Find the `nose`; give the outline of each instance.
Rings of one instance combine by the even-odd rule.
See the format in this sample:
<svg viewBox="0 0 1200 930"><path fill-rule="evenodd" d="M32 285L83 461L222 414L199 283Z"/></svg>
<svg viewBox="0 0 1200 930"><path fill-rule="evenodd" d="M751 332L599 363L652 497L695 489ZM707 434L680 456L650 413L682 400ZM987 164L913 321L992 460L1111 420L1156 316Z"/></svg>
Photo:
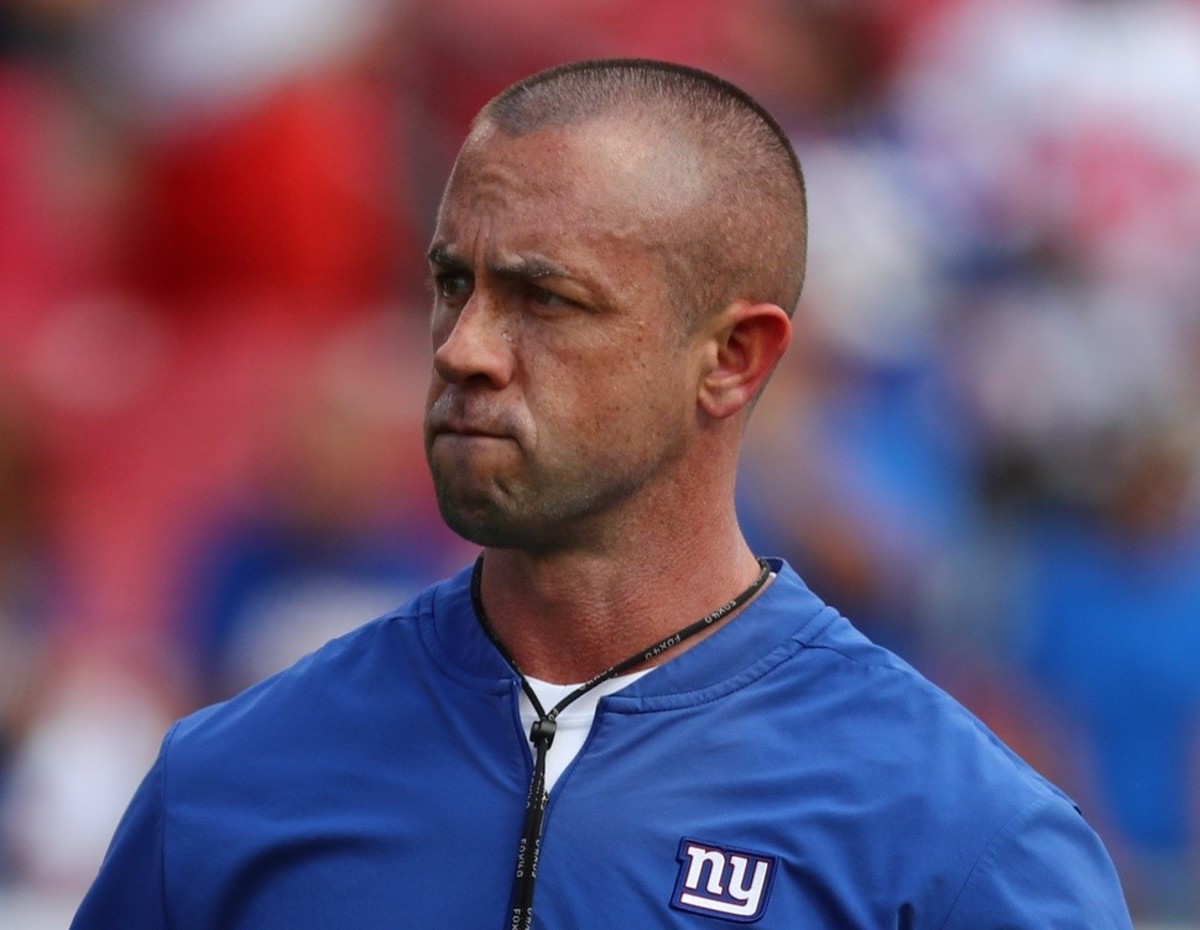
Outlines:
<svg viewBox="0 0 1200 930"><path fill-rule="evenodd" d="M450 311L443 309L435 311L434 334L435 338L434 367L436 374L447 382L458 384L474 381L484 382L497 389L505 386L512 378L514 367L513 348L502 309L484 293L476 289L456 315L450 318ZM437 316L444 313L449 318L439 322ZM446 332L439 339L439 330Z"/></svg>

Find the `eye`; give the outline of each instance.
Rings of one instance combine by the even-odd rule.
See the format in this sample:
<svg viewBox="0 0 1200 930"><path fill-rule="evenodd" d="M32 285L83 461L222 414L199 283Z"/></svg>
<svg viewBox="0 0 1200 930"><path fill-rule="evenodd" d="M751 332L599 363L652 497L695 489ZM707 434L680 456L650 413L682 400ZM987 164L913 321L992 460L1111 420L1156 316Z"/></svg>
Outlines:
<svg viewBox="0 0 1200 930"><path fill-rule="evenodd" d="M527 288L527 296L532 302L545 307L564 307L573 305L573 301L553 292L530 284Z"/></svg>
<svg viewBox="0 0 1200 930"><path fill-rule="evenodd" d="M451 271L444 271L434 275L434 287L438 297L447 300L453 300L461 297L470 292L471 282L469 276L463 272Z"/></svg>

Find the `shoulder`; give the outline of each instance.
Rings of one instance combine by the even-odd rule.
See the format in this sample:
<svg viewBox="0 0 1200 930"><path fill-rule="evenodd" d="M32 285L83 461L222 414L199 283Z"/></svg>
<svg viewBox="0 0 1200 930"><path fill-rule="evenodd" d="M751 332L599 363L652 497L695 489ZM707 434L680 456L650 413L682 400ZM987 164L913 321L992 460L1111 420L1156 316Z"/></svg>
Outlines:
<svg viewBox="0 0 1200 930"><path fill-rule="evenodd" d="M1116 870L1099 837L1088 827L1078 809L1051 796L1041 796L1019 809L996 831L974 863L955 896L942 930L975 930L982 925L1032 925L1049 921L1065 930L1131 930L1131 921Z"/></svg>
<svg viewBox="0 0 1200 930"><path fill-rule="evenodd" d="M977 819L982 830L996 829L1022 808L1047 800L1073 807L1069 798L1010 748L969 709L897 655L871 642L839 615L811 634L795 657L792 686L804 690L803 702L832 746L840 746L843 761L856 766L856 778L894 794L907 803L922 803L934 820Z"/></svg>
<svg viewBox="0 0 1200 930"><path fill-rule="evenodd" d="M872 643L843 618L837 617L811 633L797 657L807 702L820 729L830 771L838 770L859 822L876 822L860 853L882 870L905 872L911 866L895 867L905 850L918 849L927 888L936 885L946 929L1038 924L1048 913L1060 914L1062 928L1128 930L1129 920L1118 879L1107 851L1072 799L1023 760L969 710L895 654Z"/></svg>

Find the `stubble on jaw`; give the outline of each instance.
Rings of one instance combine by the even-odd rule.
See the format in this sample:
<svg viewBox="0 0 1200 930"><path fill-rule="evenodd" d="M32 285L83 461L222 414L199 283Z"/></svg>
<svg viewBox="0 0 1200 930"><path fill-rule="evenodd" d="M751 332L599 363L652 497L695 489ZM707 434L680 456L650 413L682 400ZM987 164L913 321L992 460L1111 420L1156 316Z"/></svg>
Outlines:
<svg viewBox="0 0 1200 930"><path fill-rule="evenodd" d="M601 466L585 466L569 474L550 475L535 466L515 480L498 475L466 481L452 463L440 463L431 454L430 465L440 512L448 527L465 539L487 548L514 549L536 554L576 550L600 550L616 542L622 513L634 505L656 476L683 457L681 442L678 447L665 449L640 467L629 471L618 480Z"/></svg>

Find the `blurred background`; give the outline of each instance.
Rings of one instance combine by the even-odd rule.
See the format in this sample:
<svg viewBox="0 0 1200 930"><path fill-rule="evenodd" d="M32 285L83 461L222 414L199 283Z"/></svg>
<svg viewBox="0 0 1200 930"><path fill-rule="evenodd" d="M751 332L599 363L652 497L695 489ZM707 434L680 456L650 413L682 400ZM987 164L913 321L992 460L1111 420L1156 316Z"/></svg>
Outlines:
<svg viewBox="0 0 1200 930"><path fill-rule="evenodd" d="M0 3L0 925L7 930L60 930L94 874L116 821L172 719L278 669L331 636L387 610L474 555L440 525L424 469L419 421L429 363L424 251L441 185L471 116L494 92L530 71L567 60L608 55L661 57L714 70L758 95L792 135L808 176L811 204L811 273L793 350L755 416L740 491L744 523L759 552L787 556L820 594L951 691L1079 802L1116 857L1139 928L1200 927L1200 37L1199 0L48 0Z"/></svg>

